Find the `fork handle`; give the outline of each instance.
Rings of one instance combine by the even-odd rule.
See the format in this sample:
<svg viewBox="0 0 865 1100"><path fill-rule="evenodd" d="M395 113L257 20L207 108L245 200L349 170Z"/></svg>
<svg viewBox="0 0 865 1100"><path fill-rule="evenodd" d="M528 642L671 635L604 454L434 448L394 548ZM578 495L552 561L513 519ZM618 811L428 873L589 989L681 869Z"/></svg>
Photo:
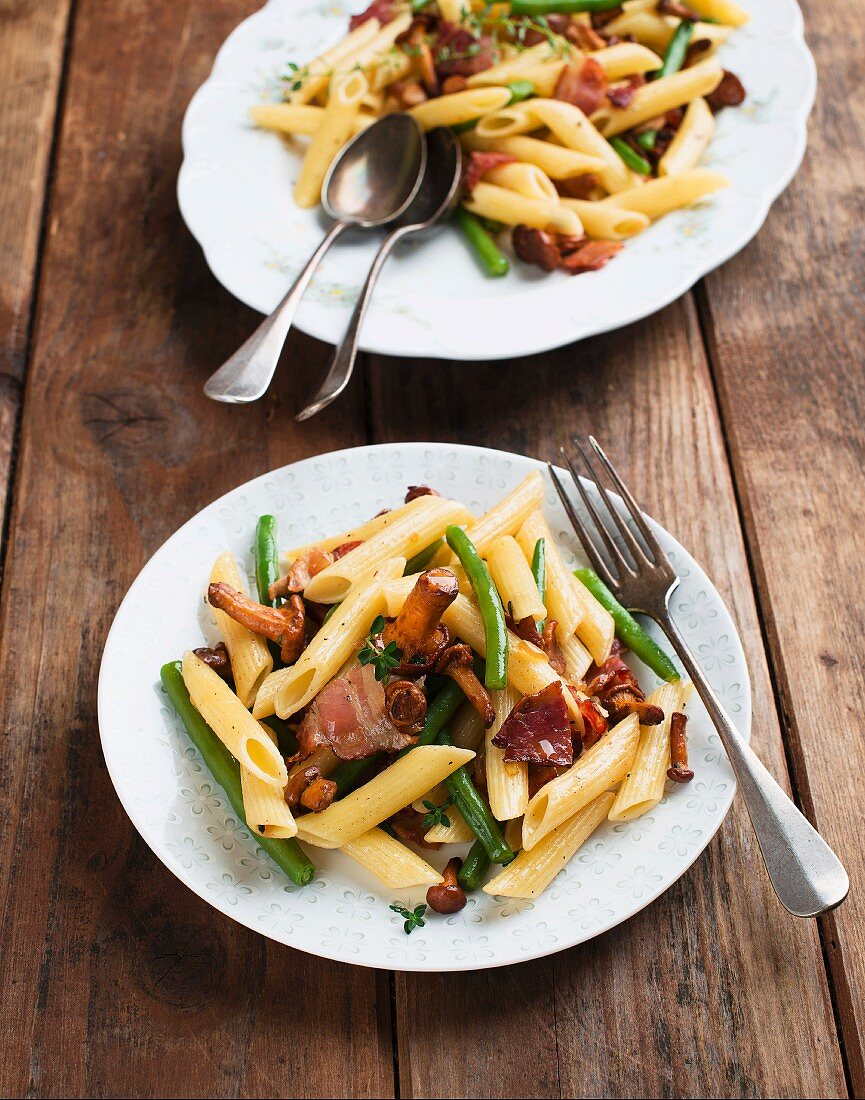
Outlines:
<svg viewBox="0 0 865 1100"><path fill-rule="evenodd" d="M813 917L829 911L841 903L848 893L849 881L845 869L836 855L785 793L737 730L705 676L668 611L661 623L715 725L732 766L751 819L771 882L782 904L792 914L803 917Z"/></svg>

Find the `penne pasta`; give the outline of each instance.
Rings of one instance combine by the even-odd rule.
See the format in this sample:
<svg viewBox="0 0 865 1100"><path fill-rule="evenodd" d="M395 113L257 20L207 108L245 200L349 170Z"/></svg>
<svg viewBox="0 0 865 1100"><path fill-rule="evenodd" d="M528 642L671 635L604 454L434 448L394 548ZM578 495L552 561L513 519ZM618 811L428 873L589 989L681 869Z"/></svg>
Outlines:
<svg viewBox="0 0 865 1100"><path fill-rule="evenodd" d="M631 102L627 107L617 108L611 104L601 107L591 116L591 120L604 137L610 137L631 129L688 103L699 96L706 96L716 88L722 77L724 71L714 58L709 58L677 73L650 82L637 89Z"/></svg>
<svg viewBox="0 0 865 1100"><path fill-rule="evenodd" d="M332 73L337 65L344 65L349 57L355 54L376 38L381 26L377 19L371 18L346 35L342 40L298 71L295 83L298 87L292 87L286 94L286 98L293 104L302 105L310 102L327 89Z"/></svg>
<svg viewBox="0 0 865 1100"><path fill-rule="evenodd" d="M534 99L529 102L531 112L538 121L549 129L562 145L585 155L597 158L602 164L597 170L597 176L603 188L610 194L628 189L632 184L628 168L615 150L580 109L572 104L548 99Z"/></svg>
<svg viewBox="0 0 865 1100"><path fill-rule="evenodd" d="M611 614L582 583L570 570L571 583L582 606L583 616L576 630L579 640L583 642L597 665L603 664L609 656L615 633L615 625Z"/></svg>
<svg viewBox="0 0 865 1100"><path fill-rule="evenodd" d="M516 535L516 539L527 561L531 560L538 539L545 539L547 577L546 606L549 616L557 621L557 638L561 644L576 632L585 614L584 604L574 584L571 572L565 563L543 514L539 508L531 512Z"/></svg>
<svg viewBox="0 0 865 1100"><path fill-rule="evenodd" d="M316 846L328 848L341 847L365 833L413 801L475 756L473 752L453 747L434 745L416 747L365 784L319 813L303 815L298 821L298 837Z"/></svg>
<svg viewBox="0 0 865 1100"><path fill-rule="evenodd" d="M284 790L270 783L265 782L241 765L240 772L242 797L246 824L254 834L275 839L291 838L297 834L297 827L290 809L286 802ZM275 735L265 726L261 724L262 731L272 742L276 742Z"/></svg>
<svg viewBox="0 0 865 1100"><path fill-rule="evenodd" d="M619 790L609 815L612 821L629 821L641 816L660 802L663 796L670 760L670 722L673 712L682 710L691 686L687 681L679 681L663 684L648 697L647 702L659 707L664 711L664 721L656 726L641 726L639 743L630 771Z"/></svg>
<svg viewBox="0 0 865 1100"><path fill-rule="evenodd" d="M238 623L222 611L214 607L213 612L219 634L228 652L237 695L245 707L251 707L259 688L273 667L273 659L265 639ZM216 559L210 575L210 583L223 583L248 596L248 587L232 553L226 552Z"/></svg>
<svg viewBox="0 0 865 1100"><path fill-rule="evenodd" d="M557 203L533 200L509 190L482 181L476 185L465 205L470 212L510 226L524 225L577 237L582 234L582 226L576 213Z"/></svg>
<svg viewBox="0 0 865 1100"><path fill-rule="evenodd" d="M568 771L543 786L530 800L523 822L523 846L529 851L554 829L625 778L632 765L640 735L640 730L636 714L630 714L580 757Z"/></svg>
<svg viewBox="0 0 865 1100"><path fill-rule="evenodd" d="M688 206L714 192L729 186L729 180L718 172L705 168L695 168L688 171L650 181L637 188L611 196L598 204L637 212L654 220L674 210Z"/></svg>
<svg viewBox="0 0 865 1100"><path fill-rule="evenodd" d="M467 532L481 557L485 557L492 543L504 535L515 535L525 520L535 509L540 507L543 499L543 480L536 470L528 475L500 501L467 527Z"/></svg>
<svg viewBox="0 0 865 1100"><path fill-rule="evenodd" d="M224 680L189 650L182 658L182 676L192 704L240 765L262 781L282 789L287 781L286 765L276 746Z"/></svg>
<svg viewBox="0 0 865 1100"><path fill-rule="evenodd" d="M305 153L294 191L294 199L299 207L308 208L315 206L320 201L322 186L329 167L336 155L354 133L362 99L368 91L368 81L362 72L356 71L344 77L333 77L329 99L323 113L321 125L315 133Z"/></svg>
<svg viewBox="0 0 865 1100"><path fill-rule="evenodd" d="M698 97L688 105L680 126L673 140L658 163L658 176L667 176L678 175L695 167L701 159L713 136L715 127L714 116L705 99Z"/></svg>
<svg viewBox="0 0 865 1100"><path fill-rule="evenodd" d="M508 189L528 198L543 202L558 204L560 199L552 180L536 165L519 162L515 162L499 166L484 173L484 180L488 183Z"/></svg>
<svg viewBox="0 0 865 1100"><path fill-rule="evenodd" d="M606 791L550 832L530 850L522 850L511 863L483 887L484 892L492 895L530 899L539 896L549 885L606 817L615 796Z"/></svg>
<svg viewBox="0 0 865 1100"><path fill-rule="evenodd" d="M633 75L640 75L656 71L662 67L662 58L652 50L636 42L622 42L591 53L592 59L598 63L604 71L607 79L611 82Z"/></svg>
<svg viewBox="0 0 865 1100"><path fill-rule="evenodd" d="M449 727L452 741L457 747L466 748L476 752L484 739L485 728L482 718L470 703L466 702L460 708L452 720Z"/></svg>
<svg viewBox="0 0 865 1100"><path fill-rule="evenodd" d="M428 863L406 846L387 834L384 830L375 827L341 846L340 851L365 868L388 887L396 889L433 885L442 882L442 876Z"/></svg>
<svg viewBox="0 0 865 1100"><path fill-rule="evenodd" d="M409 113L414 117L424 130L430 130L440 126L456 126L465 124L493 111L497 111L507 103L511 96L509 89L500 87L470 88L464 91L429 99L410 109Z"/></svg>
<svg viewBox="0 0 865 1100"><path fill-rule="evenodd" d="M523 815L528 804L528 765L523 762L504 762L504 750L493 744L493 739L522 696L511 686L503 690L490 692L495 711L495 723L486 731L485 750L485 764L488 800L494 817L501 822Z"/></svg>
<svg viewBox="0 0 865 1100"><path fill-rule="evenodd" d="M524 71L540 62L555 60L555 50L547 40L518 52L512 57L479 73L473 74L466 79L470 88L491 85L506 85L513 80L521 79Z"/></svg>
<svg viewBox="0 0 865 1100"><path fill-rule="evenodd" d="M294 666L273 672L263 683L256 697L254 712L257 719L276 712L282 718L288 718L307 704L356 652L366 637L374 619L383 612L385 605L382 585L403 573L405 558L395 558L385 563L363 583L356 586L334 614L314 636Z"/></svg>
<svg viewBox="0 0 865 1100"><path fill-rule="evenodd" d="M510 609L511 616L516 622L529 617L539 620L545 619L546 611L528 562L514 536L506 535L494 541L487 554L487 564L493 581L505 607Z"/></svg>
<svg viewBox="0 0 865 1100"><path fill-rule="evenodd" d="M404 516L410 505L403 505L397 508L386 510L357 527L333 536L328 536L282 552L281 557L285 564L289 565L310 550L316 548L325 551L332 551L348 543L367 540Z"/></svg>
<svg viewBox="0 0 865 1100"><path fill-rule="evenodd" d="M558 643L566 666L566 680L571 683L578 683L582 681L588 669L592 663L592 657L586 646L574 635L572 635Z"/></svg>
<svg viewBox="0 0 865 1100"><path fill-rule="evenodd" d="M596 155L583 152L524 135L489 138L484 138L472 133L462 135L461 139L465 147L470 150L497 152L513 156L518 160L536 165L553 180L565 180L589 173L601 173L607 166L607 162Z"/></svg>
<svg viewBox="0 0 865 1100"><path fill-rule="evenodd" d="M748 13L732 0L695 0L695 2L689 5L693 11L707 19L734 27L744 26L750 19Z"/></svg>
<svg viewBox="0 0 865 1100"><path fill-rule="evenodd" d="M466 843L474 840L474 834L458 809L454 806L449 806L446 812L450 825L441 824L433 826L424 836L424 840L428 843Z"/></svg>
<svg viewBox="0 0 865 1100"><path fill-rule="evenodd" d="M320 129L324 114L324 108L310 104L282 103L255 104L250 110L250 116L258 127L292 135L312 136ZM368 126L374 120L373 116L358 114L355 120L354 128L355 132Z"/></svg>
<svg viewBox="0 0 865 1100"><path fill-rule="evenodd" d="M605 240L620 240L636 235L651 224L651 219L643 213L597 202L563 198L562 205L573 209L579 217L588 236L594 239Z"/></svg>

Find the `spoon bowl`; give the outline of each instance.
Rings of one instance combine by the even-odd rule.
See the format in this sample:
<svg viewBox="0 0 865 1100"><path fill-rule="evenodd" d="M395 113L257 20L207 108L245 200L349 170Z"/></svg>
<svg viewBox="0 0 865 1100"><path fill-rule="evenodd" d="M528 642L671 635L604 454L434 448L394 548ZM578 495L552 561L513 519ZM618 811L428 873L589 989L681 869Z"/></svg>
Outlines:
<svg viewBox="0 0 865 1100"><path fill-rule="evenodd" d="M282 301L238 350L210 377L203 390L212 399L229 403L247 403L258 399L266 392L275 372L284 343L301 299L315 270L334 241L348 228L373 229L389 224L406 213L415 199L425 177L427 147L423 132L413 117L406 114L386 115L357 134L338 154L325 177L322 188L323 206L334 222Z"/></svg>

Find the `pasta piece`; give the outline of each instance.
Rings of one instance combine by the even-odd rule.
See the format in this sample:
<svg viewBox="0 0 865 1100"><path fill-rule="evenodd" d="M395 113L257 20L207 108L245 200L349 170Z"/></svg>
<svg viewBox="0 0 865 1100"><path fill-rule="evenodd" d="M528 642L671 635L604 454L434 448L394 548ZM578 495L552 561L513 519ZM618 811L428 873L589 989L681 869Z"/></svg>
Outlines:
<svg viewBox="0 0 865 1100"><path fill-rule="evenodd" d="M600 133L581 110L572 104L550 99L537 99L529 101L532 114L566 147L586 155L597 157L603 166L596 172L603 188L610 194L628 189L631 185L631 178L627 166L612 146Z"/></svg>
<svg viewBox="0 0 865 1100"><path fill-rule="evenodd" d="M517 534L516 539L527 561L531 560L538 539L545 539L547 577L546 606L550 617L558 622L557 637L561 644L576 632L585 614L585 606L573 581L572 573L565 563L556 542L539 507L527 517Z"/></svg>
<svg viewBox="0 0 865 1100"><path fill-rule="evenodd" d="M368 81L362 72L355 71L346 76L333 78L328 102L324 110L321 125L313 137L305 153L294 191L295 202L302 208L310 208L316 206L320 200L322 187L327 172L334 158L354 133L361 102L368 90Z"/></svg>
<svg viewBox="0 0 865 1100"><path fill-rule="evenodd" d="M592 657L589 651L574 634L558 643L566 666L566 677L569 682L578 683L583 680L585 674L592 663Z"/></svg>
<svg viewBox="0 0 865 1100"><path fill-rule="evenodd" d="M536 165L553 180L565 180L589 173L601 173L607 166L607 162L596 155L583 152L524 135L488 138L470 132L461 136L461 141L468 150L497 152L513 156L518 160Z"/></svg>
<svg viewBox="0 0 865 1100"><path fill-rule="evenodd" d="M443 804L448 798L448 793L445 784L441 782L412 803L412 808L417 812L423 814L427 812L427 808L423 802L429 802L434 805L439 806Z"/></svg>
<svg viewBox="0 0 865 1100"><path fill-rule="evenodd" d="M506 823L504 831L504 837L506 842L515 853L522 849L522 817L512 819Z"/></svg>
<svg viewBox="0 0 865 1100"><path fill-rule="evenodd" d="M437 0L437 5L442 19L447 21L455 25L459 25L463 20L466 7L464 0Z"/></svg>
<svg viewBox="0 0 865 1100"><path fill-rule="evenodd" d="M467 527L467 532L481 557L485 556L494 541L504 535L515 535L529 514L541 505L543 498L543 481L540 473L536 470L530 473L511 491L478 519Z"/></svg>
<svg viewBox="0 0 865 1100"><path fill-rule="evenodd" d="M535 165L519 162L515 162L501 165L486 172L483 178L488 183L508 189L528 198L543 202L558 204L560 200L558 193L552 181L540 168Z"/></svg>
<svg viewBox="0 0 865 1100"><path fill-rule="evenodd" d="M285 800L285 791L271 784L265 782L241 765L240 769L241 787L246 824L254 834L275 839L294 837L297 832L297 827L290 809ZM276 738L272 731L262 724L263 733L276 744Z"/></svg>
<svg viewBox="0 0 865 1100"><path fill-rule="evenodd" d="M508 687L503 690L491 692L495 713L495 722L486 733L485 760L488 800L494 817L501 822L523 815L528 805L528 765L521 761L505 762L503 749L491 742L522 696L512 687Z"/></svg>
<svg viewBox="0 0 865 1100"><path fill-rule="evenodd" d="M245 707L250 708L262 683L273 667L273 659L265 639L234 620L224 612L214 608L213 612L219 634L228 651L237 695ZM247 584L238 567L233 554L225 551L215 562L210 575L210 583L224 583L248 596Z"/></svg>
<svg viewBox="0 0 865 1100"><path fill-rule="evenodd" d="M684 105L699 96L707 96L717 87L723 75L723 70L715 58L709 58L681 71L648 83L638 88L630 104L623 108L617 108L611 104L602 107L591 116L591 120L600 132L606 137L614 136L659 116L674 108Z"/></svg>
<svg viewBox="0 0 865 1100"><path fill-rule="evenodd" d="M535 228L549 230L571 236L582 236L582 226L576 213L558 203L533 200L501 187L480 181L475 187L465 204L466 208L477 216L489 218L510 226L525 225Z"/></svg>
<svg viewBox="0 0 865 1100"><path fill-rule="evenodd" d="M386 510L355 528L334 536L328 536L283 552L281 558L288 565L315 547L324 551L332 551L349 542L365 541L400 519L411 505L406 504L394 509Z"/></svg>
<svg viewBox="0 0 865 1100"><path fill-rule="evenodd" d="M191 651L187 651L182 658L182 676L193 705L240 765L264 782L283 789L287 782L286 765L277 747L227 684L219 676Z"/></svg>
<svg viewBox="0 0 865 1100"><path fill-rule="evenodd" d="M548 40L520 51L512 57L479 73L473 74L467 78L469 87L477 87L491 85L505 85L514 80L523 78L522 72L538 63L554 58L554 50Z"/></svg>
<svg viewBox="0 0 865 1100"><path fill-rule="evenodd" d="M578 215L588 236L600 240L620 240L636 235L651 224L650 217L637 211L627 210L600 202L562 198L562 205L573 209Z"/></svg>
<svg viewBox="0 0 865 1100"><path fill-rule="evenodd" d="M670 765L670 724L672 713L681 711L692 686L687 682L682 680L663 684L650 695L647 701L661 708L664 712L664 721L658 725L641 727L640 740L632 766L619 791L609 816L612 821L628 821L639 817L658 804L663 796L667 770Z"/></svg>
<svg viewBox="0 0 865 1100"><path fill-rule="evenodd" d="M537 96L549 97L553 95L566 63L565 58L551 58L523 67L519 72L518 80L532 83Z"/></svg>
<svg viewBox="0 0 865 1100"><path fill-rule="evenodd" d="M384 93L389 86L398 81L408 78L412 73L415 67L415 59L401 49L394 47L383 54L378 58L369 78L371 91L377 93ZM382 108L383 114L385 105L383 101Z"/></svg>
<svg viewBox="0 0 865 1100"><path fill-rule="evenodd" d="M463 817L459 810L454 806L447 808L446 814L451 824L447 826L443 824L433 826L424 836L424 840L428 843L466 843L474 840L474 833Z"/></svg>
<svg viewBox="0 0 865 1100"><path fill-rule="evenodd" d="M707 19L734 27L744 26L750 19L749 14L731 0L695 0L688 5L693 11Z"/></svg>
<svg viewBox="0 0 865 1100"><path fill-rule="evenodd" d="M633 75L640 75L661 69L663 62L656 52L636 42L622 42L594 52L590 55L603 69L608 80L612 82Z"/></svg>
<svg viewBox="0 0 865 1100"><path fill-rule="evenodd" d="M483 720L476 710L470 703L466 702L460 707L449 726L452 742L458 747L477 751L484 739L485 728Z"/></svg>
<svg viewBox="0 0 865 1100"><path fill-rule="evenodd" d="M494 541L487 554L487 564L493 581L505 607L509 608L513 619L517 622L528 617L538 620L545 618L546 611L528 562L515 538L507 534Z"/></svg>
<svg viewBox="0 0 865 1100"><path fill-rule="evenodd" d="M257 719L276 712L282 718L289 717L308 704L354 654L367 636L372 622L385 608L382 584L402 574L406 559L399 557L386 562L363 583L359 583L331 617L314 636L294 666L273 672L263 683L256 697L254 712Z"/></svg>
<svg viewBox="0 0 865 1100"><path fill-rule="evenodd" d="M633 5L627 3L623 5L623 13L605 25L605 32L620 37L632 36L657 54L663 54L671 36L672 30L666 17L655 10L655 0L636 0Z"/></svg>
<svg viewBox="0 0 865 1100"><path fill-rule="evenodd" d="M649 181L641 186L609 197L598 204L639 212L654 220L676 209L688 206L711 193L729 186L729 180L718 172L705 168L695 168L686 172Z"/></svg>
<svg viewBox="0 0 865 1100"><path fill-rule="evenodd" d="M441 126L455 126L470 122L488 113L498 110L508 102L511 96L510 90L505 87L489 87L487 88L469 88L464 91L429 99L411 108L409 112L425 131Z"/></svg>
<svg viewBox="0 0 865 1100"><path fill-rule="evenodd" d="M475 756L472 752L447 746L425 745L416 747L365 784L319 813L303 815L298 821L298 837L316 846L327 848L341 847L365 833L413 801Z"/></svg>
<svg viewBox="0 0 865 1100"><path fill-rule="evenodd" d="M530 108L531 101L527 100L507 106L480 119L474 133L480 138L499 138L523 134L539 129L540 124Z"/></svg>
<svg viewBox="0 0 865 1100"><path fill-rule="evenodd" d="M304 590L305 599L328 604L342 601L360 581L381 564L398 556L408 559L441 537L449 525L471 522L473 515L461 504L443 497L421 496L414 500L402 510L399 516L348 554L328 566L312 578Z"/></svg>
<svg viewBox="0 0 865 1100"><path fill-rule="evenodd" d="M582 755L568 771L543 786L531 799L523 821L523 846L530 851L554 829L625 778L632 765L640 735L637 714L630 714Z"/></svg>
<svg viewBox="0 0 865 1100"><path fill-rule="evenodd" d="M686 110L680 126L672 142L658 162L658 172L660 176L668 176L680 174L695 167L701 159L713 136L715 127L714 116L705 99L700 96L691 102Z"/></svg>
<svg viewBox="0 0 865 1100"><path fill-rule="evenodd" d="M296 82L299 86L288 91L285 97L293 104L302 105L310 102L327 89L332 74L337 64L345 64L348 58L363 48L377 36L381 25L377 19L371 18L349 33L331 48L301 68Z"/></svg>
<svg viewBox="0 0 865 1100"><path fill-rule="evenodd" d="M312 136L319 130L324 116L324 108L309 104L281 103L255 104L250 110L250 116L257 126L287 134ZM355 120L355 132L367 127L374 119L367 115L358 115Z"/></svg>
<svg viewBox="0 0 865 1100"><path fill-rule="evenodd" d="M366 869L387 886L394 889L433 885L442 882L442 876L429 864L418 855L380 828L375 827L343 845L340 850Z"/></svg>
<svg viewBox="0 0 865 1100"><path fill-rule="evenodd" d="M576 630L577 635L585 645L597 665L603 664L609 656L615 633L615 624L611 614L582 583L570 572L571 583L577 593L583 609L583 616Z"/></svg>
<svg viewBox="0 0 865 1100"><path fill-rule="evenodd" d="M531 899L541 895L562 869L606 817L615 796L610 792L605 792L550 832L530 850L524 850L493 879L482 888L490 895Z"/></svg>

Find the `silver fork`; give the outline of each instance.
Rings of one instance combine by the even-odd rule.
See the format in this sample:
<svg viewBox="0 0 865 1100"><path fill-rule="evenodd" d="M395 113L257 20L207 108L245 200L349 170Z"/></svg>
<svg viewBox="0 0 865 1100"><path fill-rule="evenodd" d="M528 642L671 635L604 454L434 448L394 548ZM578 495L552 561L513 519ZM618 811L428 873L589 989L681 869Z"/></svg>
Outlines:
<svg viewBox="0 0 865 1100"><path fill-rule="evenodd" d="M772 885L785 908L794 915L813 918L838 906L848 894L849 879L839 859L783 791L735 727L685 641L669 611L670 598L681 580L627 487L595 438L589 435L590 446L621 498L625 511L643 539L642 544L628 525L609 491L598 478L592 461L579 440L572 440L590 480L595 482L611 521L605 520L583 483L573 460L563 447L559 449L607 556L574 506L555 468L548 463L551 478L577 535L596 573L625 608L648 615L663 629L704 704L718 732L742 792ZM626 550L619 547L612 524Z"/></svg>

